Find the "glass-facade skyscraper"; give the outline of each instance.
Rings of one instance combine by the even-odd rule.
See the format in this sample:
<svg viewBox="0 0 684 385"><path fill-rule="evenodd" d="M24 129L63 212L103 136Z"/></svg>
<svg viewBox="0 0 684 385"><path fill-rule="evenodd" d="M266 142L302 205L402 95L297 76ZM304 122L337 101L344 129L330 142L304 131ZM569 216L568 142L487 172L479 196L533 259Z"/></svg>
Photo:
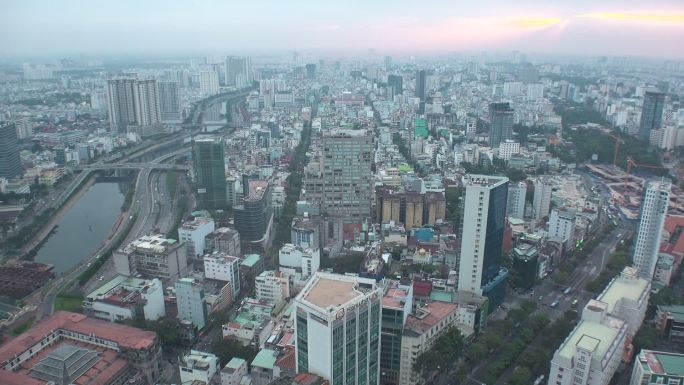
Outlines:
<svg viewBox="0 0 684 385"><path fill-rule="evenodd" d="M14 123L4 122L6 123L0 123L0 177L9 178L13 178L21 176L22 172L21 162L19 152L19 147L16 129Z"/></svg>
<svg viewBox="0 0 684 385"><path fill-rule="evenodd" d="M460 264L459 269L458 290L488 296L490 303L490 309L502 304L505 294L505 284L508 271L501 267L501 260L505 222L509 180L505 177L469 174L464 177L465 195L463 211L463 223Z"/></svg>
<svg viewBox="0 0 684 385"><path fill-rule="evenodd" d="M203 209L224 209L228 206L227 201L226 179L225 172L225 156L224 141L218 137L204 137L193 140L192 147L192 155L194 166L194 173L197 197L200 205Z"/></svg>
<svg viewBox="0 0 684 385"><path fill-rule="evenodd" d="M495 148L499 146L502 141L512 139L512 130L514 118L514 110L511 108L509 103L491 103L489 106L490 126L489 143L490 147Z"/></svg>
<svg viewBox="0 0 684 385"><path fill-rule="evenodd" d="M662 92L655 90L650 90L645 92L640 123L639 135L641 140L649 141L651 131L654 130L661 129L662 121L663 108L665 100L665 96Z"/></svg>
<svg viewBox="0 0 684 385"><path fill-rule="evenodd" d="M668 210L671 184L668 179L661 181L650 181L646 183L634 246L633 263L634 267L638 269L639 276L650 281L653 276L658 258L663 229Z"/></svg>

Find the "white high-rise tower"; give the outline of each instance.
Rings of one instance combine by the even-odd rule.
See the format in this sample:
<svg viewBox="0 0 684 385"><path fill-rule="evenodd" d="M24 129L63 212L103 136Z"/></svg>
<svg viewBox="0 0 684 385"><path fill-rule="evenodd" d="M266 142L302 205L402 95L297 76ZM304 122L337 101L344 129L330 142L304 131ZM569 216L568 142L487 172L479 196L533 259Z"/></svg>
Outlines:
<svg viewBox="0 0 684 385"><path fill-rule="evenodd" d="M640 277L650 280L652 279L657 261L664 224L667 214L671 184L667 179L660 181L650 181L646 183L634 248L633 263Z"/></svg>

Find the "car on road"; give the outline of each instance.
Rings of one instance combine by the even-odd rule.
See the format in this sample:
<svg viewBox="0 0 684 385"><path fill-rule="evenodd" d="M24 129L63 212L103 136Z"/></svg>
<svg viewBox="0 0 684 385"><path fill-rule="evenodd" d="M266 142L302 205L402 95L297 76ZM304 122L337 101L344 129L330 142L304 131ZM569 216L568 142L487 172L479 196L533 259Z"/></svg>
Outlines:
<svg viewBox="0 0 684 385"><path fill-rule="evenodd" d="M576 307L578 303L578 299L574 299L571 304L572 307Z"/></svg>
<svg viewBox="0 0 684 385"><path fill-rule="evenodd" d="M568 287L562 292L566 295L570 294L572 292L572 288L570 287Z"/></svg>
<svg viewBox="0 0 684 385"><path fill-rule="evenodd" d="M542 301L544 297L543 295L538 297L538 301Z"/></svg>
<svg viewBox="0 0 684 385"><path fill-rule="evenodd" d="M558 306L559 302L560 301L555 300L557 301L553 301L549 306L552 308L554 308Z"/></svg>

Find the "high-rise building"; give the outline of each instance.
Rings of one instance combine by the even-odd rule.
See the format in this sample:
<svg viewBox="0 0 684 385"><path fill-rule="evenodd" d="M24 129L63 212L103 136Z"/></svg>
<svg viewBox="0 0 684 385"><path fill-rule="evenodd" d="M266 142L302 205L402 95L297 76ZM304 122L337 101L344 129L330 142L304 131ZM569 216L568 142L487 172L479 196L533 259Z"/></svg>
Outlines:
<svg viewBox="0 0 684 385"><path fill-rule="evenodd" d="M551 212L549 220L549 231L548 233L549 239L557 240L563 243L573 238L575 226L575 213L571 211L554 209Z"/></svg>
<svg viewBox="0 0 684 385"><path fill-rule="evenodd" d="M427 83L427 74L425 70L416 71L415 78L415 96L419 98L421 101L425 101L426 95L427 89L426 91L427 86L426 81Z"/></svg>
<svg viewBox="0 0 684 385"><path fill-rule="evenodd" d="M197 193L200 205L205 209L222 209L227 207L225 167L225 156L224 141L218 137L202 137L194 140L192 144L192 157L194 164L194 175Z"/></svg>
<svg viewBox="0 0 684 385"><path fill-rule="evenodd" d="M508 216L520 219L524 219L524 214L527 186L526 182L522 181L517 183L510 183L508 190L507 207L506 211Z"/></svg>
<svg viewBox="0 0 684 385"><path fill-rule="evenodd" d="M373 137L370 132L363 130L345 130L340 129L324 134L322 141L322 153L320 157L320 162L310 164L306 172L305 187L306 199L320 206L320 212L325 213L329 216L343 218L346 223L359 223L365 218L369 216L373 192L372 188Z"/></svg>
<svg viewBox="0 0 684 385"><path fill-rule="evenodd" d="M251 68L251 57L244 57L228 56L226 59L225 70L226 68L225 80L226 78L226 85L231 86L237 86L237 80L238 75L242 75L247 83L249 83L253 80Z"/></svg>
<svg viewBox="0 0 684 385"><path fill-rule="evenodd" d="M633 263L634 267L638 269L640 277L651 280L653 276L658 257L663 228L668 209L671 184L669 180L655 181L647 181L644 191L644 196L642 201L640 217L634 245Z"/></svg>
<svg viewBox="0 0 684 385"><path fill-rule="evenodd" d="M383 296L382 289L374 279L323 273L316 273L295 299L295 324L297 372L310 372L322 376L333 384L359 384L378 385L379 381L381 300Z"/></svg>
<svg viewBox="0 0 684 385"><path fill-rule="evenodd" d="M177 309L178 311L177 316L179 320L190 321L199 330L203 329L207 321L207 312L205 304L205 295L203 286L199 281L193 278L182 278L175 283Z"/></svg>
<svg viewBox="0 0 684 385"><path fill-rule="evenodd" d="M551 198L553 186L550 181L542 177L534 180L533 212L533 218L538 221L540 220L549 214Z"/></svg>
<svg viewBox="0 0 684 385"><path fill-rule="evenodd" d="M20 177L22 173L22 167L19 152L19 146L15 124L7 122L0 123L0 177L11 179L10 178Z"/></svg>
<svg viewBox="0 0 684 385"><path fill-rule="evenodd" d="M256 180L250 181L245 177L243 181L243 196L240 204L233 206L235 228L239 232L241 240L246 241L254 242L263 240L269 233L273 218L273 211L271 199L271 186L268 180Z"/></svg>
<svg viewBox="0 0 684 385"><path fill-rule="evenodd" d="M173 239L167 239L158 233L154 235L146 235L113 252L115 271L119 274L130 276L135 276L139 274L143 276L160 278L164 280L173 280L184 276L187 272L187 262L186 249L184 245Z"/></svg>
<svg viewBox="0 0 684 385"><path fill-rule="evenodd" d="M514 112L509 103L491 103L489 106L490 127L489 144L492 148L498 147L501 142L512 139L512 130L514 118Z"/></svg>
<svg viewBox="0 0 684 385"><path fill-rule="evenodd" d="M306 74L308 79L314 79L316 76L316 64L310 63L308 65L307 63L305 67L306 69Z"/></svg>
<svg viewBox="0 0 684 385"><path fill-rule="evenodd" d="M629 385L648 385L671 384L684 384L684 354L647 350L642 350L635 359L631 380Z"/></svg>
<svg viewBox="0 0 684 385"><path fill-rule="evenodd" d="M108 80L108 98L110 125L112 132L129 132L129 126L145 127L159 125L161 121L160 98L156 80L152 79L122 78L114 78Z"/></svg>
<svg viewBox="0 0 684 385"><path fill-rule="evenodd" d="M656 130L661 128L662 122L663 109L665 101L665 95L661 92L657 90L649 90L644 93L644 97L639 132L640 140L649 141L651 131Z"/></svg>
<svg viewBox="0 0 684 385"><path fill-rule="evenodd" d="M162 121L167 122L181 121L181 106L179 88L179 83L174 81L160 81L158 83L160 98L160 112Z"/></svg>
<svg viewBox="0 0 684 385"><path fill-rule="evenodd" d="M389 71L391 69L392 65L392 57L388 55L384 57L384 61L385 71Z"/></svg>
<svg viewBox="0 0 684 385"><path fill-rule="evenodd" d="M208 279L218 280L230 283L231 295L231 299L236 300L241 292L240 265L241 260L235 256L232 256L222 252L212 252L214 253L204 255L203 260L205 271L205 277Z"/></svg>
<svg viewBox="0 0 684 385"><path fill-rule="evenodd" d="M380 367L381 371L380 378L381 384L399 384L401 364L402 338L407 320L412 311L413 301L413 287L411 284L405 286L398 281L389 281L384 289L384 295L382 299L382 313L381 332L382 330L380 361Z"/></svg>
<svg viewBox="0 0 684 385"><path fill-rule="evenodd" d="M388 78L388 85L392 90L394 95L398 95L403 93L403 80L402 76L396 75L389 75Z"/></svg>
<svg viewBox="0 0 684 385"><path fill-rule="evenodd" d="M501 267L501 259L503 244L509 178L504 177L468 174L464 177L463 181L465 188L465 198L463 202L463 218L461 252L458 281L458 290L488 296L490 303L490 307L494 308L502 303L505 292L505 285L507 274L507 269Z"/></svg>
<svg viewBox="0 0 684 385"><path fill-rule="evenodd" d="M184 222L178 227L178 239L185 244L187 251L187 256L191 258L200 258L205 252L206 248L205 241L207 236L215 230L215 224L213 218L195 217L193 220Z"/></svg>
<svg viewBox="0 0 684 385"><path fill-rule="evenodd" d="M214 71L200 71L199 76L200 92L206 96L217 94L219 91L219 78L218 74Z"/></svg>

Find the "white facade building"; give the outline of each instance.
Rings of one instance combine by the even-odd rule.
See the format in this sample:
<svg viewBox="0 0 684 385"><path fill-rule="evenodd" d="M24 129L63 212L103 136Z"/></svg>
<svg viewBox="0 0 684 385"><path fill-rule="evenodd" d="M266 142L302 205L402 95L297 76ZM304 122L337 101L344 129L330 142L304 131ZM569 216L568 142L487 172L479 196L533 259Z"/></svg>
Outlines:
<svg viewBox="0 0 684 385"><path fill-rule="evenodd" d="M461 256L459 268L458 290L470 292L479 295L483 295L483 286L498 273L498 266L495 272L490 271L495 258L500 258L501 245L497 247L486 243L503 237L503 231L509 178L483 175L466 175L463 179L465 190L465 199L463 215L463 234L461 248ZM499 230L488 225L490 216L502 232L498 238L495 233Z"/></svg>
<svg viewBox="0 0 684 385"><path fill-rule="evenodd" d="M217 94L219 91L219 78L218 74L214 71L200 71L199 76L200 92L206 96Z"/></svg>
<svg viewBox="0 0 684 385"><path fill-rule="evenodd" d="M575 213L566 210L552 209L549 220L549 230L548 235L549 239L560 240L561 242L565 242L573 237L575 226Z"/></svg>
<svg viewBox="0 0 684 385"><path fill-rule="evenodd" d="M522 219L524 218L525 204L526 200L527 186L526 182L522 181L517 183L510 183L508 188L507 209L507 216L515 218Z"/></svg>
<svg viewBox="0 0 684 385"><path fill-rule="evenodd" d="M291 244L284 244L279 251L279 266L294 268L300 270L301 270L303 276L310 276L320 268L320 249L315 249L305 248Z"/></svg>
<svg viewBox="0 0 684 385"><path fill-rule="evenodd" d="M213 232L215 228L214 220L210 218L197 217L193 220L188 222L184 222L178 229L179 240L184 243L187 249L187 255L192 258L198 258L205 254L205 240L206 236Z"/></svg>
<svg viewBox="0 0 684 385"><path fill-rule="evenodd" d="M272 271L264 271L255 278L255 284L256 296L258 300L262 300L272 304L276 304L290 297L291 286L289 277L284 275L279 272L270 270Z"/></svg>
<svg viewBox="0 0 684 385"><path fill-rule="evenodd" d="M191 321L199 330L203 329L207 321L207 313L205 305L205 297L203 285L198 280L191 278L183 278L175 283L177 307L178 312L177 317L180 320Z"/></svg>
<svg viewBox="0 0 684 385"><path fill-rule="evenodd" d="M228 255L222 252L215 252L211 254L207 254L203 257L205 273L205 278L229 282L231 285L231 297L234 301L238 296L241 289L240 272L239 268L240 264L240 259L234 256Z"/></svg>
<svg viewBox="0 0 684 385"><path fill-rule="evenodd" d="M540 220L549 214L552 191L553 186L550 181L548 181L542 177L534 181L533 213L533 218L538 221Z"/></svg>
<svg viewBox="0 0 684 385"><path fill-rule="evenodd" d="M654 273L658 257L664 224L668 209L671 184L668 179L660 181L650 181L646 183L634 248L633 264L639 271L639 276L651 280Z"/></svg>
<svg viewBox="0 0 684 385"><path fill-rule="evenodd" d="M246 360L237 357L233 357L224 367L221 371L220 375L221 377L221 385L240 385L241 382L244 376L247 376L247 370L248 364Z"/></svg>
<svg viewBox="0 0 684 385"><path fill-rule="evenodd" d="M141 308L145 320L155 321L165 316L164 297L162 282L158 279L145 280L140 278L118 275L96 290L87 295L84 301L84 309L86 314L112 322L135 318Z"/></svg>
<svg viewBox="0 0 684 385"><path fill-rule="evenodd" d="M190 384L194 381L202 381L206 384L213 384L219 380L220 366L218 357L211 353L195 350L191 350L189 354L183 355L179 361L180 379L181 384Z"/></svg>
<svg viewBox="0 0 684 385"><path fill-rule="evenodd" d="M499 153L498 158L505 160L510 160L512 155L520 153L520 143L513 140L504 140L499 145Z"/></svg>
<svg viewBox="0 0 684 385"><path fill-rule="evenodd" d="M309 372L320 375L332 383L377 385L379 381L381 300L383 296L382 288L372 279L324 273L316 273L295 299L295 327L297 372Z"/></svg>
<svg viewBox="0 0 684 385"><path fill-rule="evenodd" d="M187 266L186 249L183 244L173 239L167 239L161 234L155 235L145 235L132 242L123 248L115 251L113 255L115 269L118 274L129 276L134 276L138 274L151 277L158 277L164 280L170 280L179 278L183 276L187 273Z"/></svg>

